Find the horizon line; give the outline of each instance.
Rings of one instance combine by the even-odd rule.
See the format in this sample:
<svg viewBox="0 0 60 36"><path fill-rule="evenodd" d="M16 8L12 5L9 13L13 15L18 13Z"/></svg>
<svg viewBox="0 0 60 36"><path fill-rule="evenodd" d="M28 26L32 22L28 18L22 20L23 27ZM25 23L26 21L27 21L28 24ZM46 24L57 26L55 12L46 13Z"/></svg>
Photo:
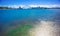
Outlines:
<svg viewBox="0 0 60 36"><path fill-rule="evenodd" d="M8 7L17 8L22 7L20 8L25 8L36 7L50 7L48 8L55 7L60 7L60 5L52 4L54 5L49 4L51 5L7 5L9 6L5 5L0 5L0 6L4 7Z"/></svg>

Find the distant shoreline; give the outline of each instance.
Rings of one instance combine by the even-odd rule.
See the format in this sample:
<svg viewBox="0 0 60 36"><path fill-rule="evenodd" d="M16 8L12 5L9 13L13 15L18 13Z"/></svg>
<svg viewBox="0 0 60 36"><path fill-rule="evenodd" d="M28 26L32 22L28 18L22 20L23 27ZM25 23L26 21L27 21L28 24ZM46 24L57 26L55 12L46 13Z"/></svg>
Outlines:
<svg viewBox="0 0 60 36"><path fill-rule="evenodd" d="M28 10L26 9L0 9L1 10ZM55 9L53 8L46 8L49 9ZM54 8L57 9L59 8Z"/></svg>
<svg viewBox="0 0 60 36"><path fill-rule="evenodd" d="M7 7L0 7L0 10L12 10L23 9L60 9L60 7L50 7L52 8L44 7L36 7L24 8L20 8L22 7L17 8Z"/></svg>

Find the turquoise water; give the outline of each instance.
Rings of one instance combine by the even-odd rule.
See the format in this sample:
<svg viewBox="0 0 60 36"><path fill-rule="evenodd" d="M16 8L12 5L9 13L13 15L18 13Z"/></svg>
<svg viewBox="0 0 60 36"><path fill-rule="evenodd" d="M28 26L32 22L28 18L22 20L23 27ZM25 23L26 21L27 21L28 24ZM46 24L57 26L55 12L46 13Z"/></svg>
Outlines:
<svg viewBox="0 0 60 36"><path fill-rule="evenodd" d="M29 9L25 10L0 10L0 14L2 18L1 20L5 22L15 20L19 20L32 19L39 19L37 18L42 19L48 19L46 20L52 19L56 16L54 15L57 15L59 11L52 10L44 9L34 9L30 10L32 9L28 10Z"/></svg>
<svg viewBox="0 0 60 36"><path fill-rule="evenodd" d="M37 21L39 22L40 20L46 20L46 21L56 21L57 20L59 21L60 20L60 9L24 9L22 10L20 9L20 10L0 10L0 25L1 25L1 28L0 28L1 29L0 31L1 31L2 34L4 33L5 35L7 34L5 34L6 32L9 32L10 30L13 29L13 31L11 33L13 33L14 29L18 28L19 27L21 28L20 26L22 25L23 26L25 27L24 25L27 24L28 26L27 27L32 28L32 26L30 24L35 23ZM8 36L15 36L16 35L10 34ZM15 31L18 31L19 29L15 30ZM21 36L24 36L23 34ZM25 28L28 29L28 28ZM15 27L15 28L14 28ZM22 27L23 28L23 27ZM20 30L21 30L21 29ZM23 30L23 29L22 29ZM25 29L24 29L25 30ZM25 32L25 31L24 31ZM17 35L16 36L17 36ZM19 36L19 35L18 35Z"/></svg>

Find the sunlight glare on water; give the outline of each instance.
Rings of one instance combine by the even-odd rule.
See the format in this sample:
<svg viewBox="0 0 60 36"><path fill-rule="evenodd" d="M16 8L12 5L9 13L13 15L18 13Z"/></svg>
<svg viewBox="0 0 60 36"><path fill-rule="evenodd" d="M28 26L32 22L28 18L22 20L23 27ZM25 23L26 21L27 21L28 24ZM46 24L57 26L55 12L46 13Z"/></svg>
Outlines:
<svg viewBox="0 0 60 36"><path fill-rule="evenodd" d="M32 36L55 36L54 31L54 27L52 27L54 23L55 22L45 21L41 21L41 22L34 26L34 28L29 31L29 35Z"/></svg>

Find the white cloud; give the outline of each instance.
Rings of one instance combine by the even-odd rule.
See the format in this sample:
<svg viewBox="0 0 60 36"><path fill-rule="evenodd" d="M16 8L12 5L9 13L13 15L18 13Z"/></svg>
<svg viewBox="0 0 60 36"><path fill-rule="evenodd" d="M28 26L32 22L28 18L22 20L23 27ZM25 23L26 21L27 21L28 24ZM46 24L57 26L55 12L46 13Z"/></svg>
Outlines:
<svg viewBox="0 0 60 36"><path fill-rule="evenodd" d="M29 7L38 7L40 5L29 5Z"/></svg>
<svg viewBox="0 0 60 36"><path fill-rule="evenodd" d="M49 7L47 8L55 7L59 7L59 5L28 5L31 7Z"/></svg>

